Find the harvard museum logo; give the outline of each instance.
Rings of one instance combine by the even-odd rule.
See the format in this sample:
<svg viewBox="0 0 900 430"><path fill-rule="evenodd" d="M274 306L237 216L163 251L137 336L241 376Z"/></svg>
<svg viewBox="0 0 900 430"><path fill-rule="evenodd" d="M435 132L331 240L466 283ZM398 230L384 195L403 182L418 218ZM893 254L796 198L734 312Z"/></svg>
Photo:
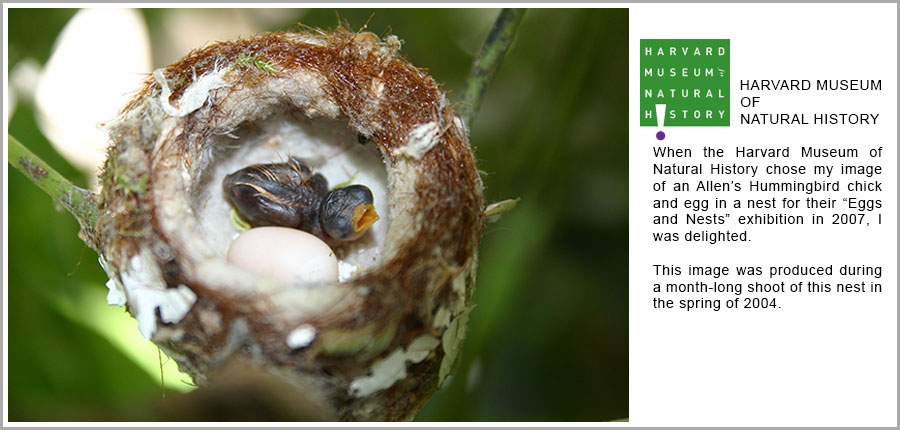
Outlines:
<svg viewBox="0 0 900 430"><path fill-rule="evenodd" d="M641 117L640 126L730 126L729 105L730 39L642 39L640 43L641 54L640 101ZM665 137L661 130L657 135L658 140Z"/></svg>

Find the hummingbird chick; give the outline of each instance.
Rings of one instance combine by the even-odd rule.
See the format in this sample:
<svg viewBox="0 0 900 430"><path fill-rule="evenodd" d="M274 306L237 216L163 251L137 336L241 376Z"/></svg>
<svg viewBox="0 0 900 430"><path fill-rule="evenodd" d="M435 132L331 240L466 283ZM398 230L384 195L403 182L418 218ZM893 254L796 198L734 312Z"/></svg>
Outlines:
<svg viewBox="0 0 900 430"><path fill-rule="evenodd" d="M223 188L227 199L247 222L254 227L263 226L279 226L295 228L311 233L333 246L345 241L358 239L379 218L375 210L371 191L363 185L352 185L328 191L328 180L320 174L314 173L300 158L290 157L287 162L251 165L226 176L223 181Z"/></svg>

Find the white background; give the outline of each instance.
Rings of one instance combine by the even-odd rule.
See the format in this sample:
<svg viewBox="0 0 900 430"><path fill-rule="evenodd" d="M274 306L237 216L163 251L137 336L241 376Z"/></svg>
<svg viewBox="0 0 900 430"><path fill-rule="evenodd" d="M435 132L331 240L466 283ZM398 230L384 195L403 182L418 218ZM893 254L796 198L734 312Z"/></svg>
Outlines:
<svg viewBox="0 0 900 430"><path fill-rule="evenodd" d="M712 5L630 5L630 397L630 423L640 425L710 425L897 426L897 221L896 217L897 117L897 12L895 4L867 5L806 4ZM657 127L639 127L640 43L640 39L713 38L730 39L731 127L665 127L665 146L693 149L694 159L673 161L708 165L712 160L702 158L702 146L724 147L730 165L736 145L757 148L791 146L792 157L784 164L813 164L817 160L800 158L800 146L851 147L860 149L859 164L881 164L883 193L867 195L883 199L882 226L737 226L734 214L722 230L749 230L752 242L709 245L683 241L671 244L655 243L651 237L652 199L664 197L650 191L654 181L685 180L694 184L701 179L736 179L746 183L747 178L682 178L652 175L652 163L668 161L652 157ZM662 278L654 276L652 264L701 265L811 265L882 265L882 294L779 294L780 309L745 309L713 311L652 310L652 282L693 282L692 277ZM811 79L851 79L881 79L883 90L874 92L758 92L738 90L740 79ZM778 126L740 125L741 113L805 113L811 123L813 113L879 113L877 126ZM761 105L754 109L739 107L741 96L759 96ZM761 181L822 180L808 175L804 177L756 177ZM682 217L678 226L661 229L682 232L703 226L686 226ZM883 147L882 159L868 158L868 148ZM771 160L737 159L739 164L767 165ZM728 200L749 198L749 194L727 194ZM832 198L849 196L842 179L842 191ZM714 197L714 193L695 193L694 197ZM808 210L791 213L805 215L809 224ZM818 160L822 165L842 160ZM831 283L853 279L835 277ZM787 281L808 279L779 277Z"/></svg>

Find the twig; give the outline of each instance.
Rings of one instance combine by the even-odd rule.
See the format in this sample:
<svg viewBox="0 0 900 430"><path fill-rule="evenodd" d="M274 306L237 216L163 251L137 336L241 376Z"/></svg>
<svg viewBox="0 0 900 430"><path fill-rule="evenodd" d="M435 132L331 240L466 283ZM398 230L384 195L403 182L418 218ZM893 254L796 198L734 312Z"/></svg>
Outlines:
<svg viewBox="0 0 900 430"><path fill-rule="evenodd" d="M99 211L97 207L97 194L91 191L76 186L62 176L36 155L28 149L12 135L8 135L9 143L8 160L9 164L21 172L52 198L55 203L69 211L78 221L81 227L81 238L90 246L96 250L95 233L95 228Z"/></svg>
<svg viewBox="0 0 900 430"><path fill-rule="evenodd" d="M483 98L487 84L491 81L496 73L525 13L525 9L508 9L502 9L473 64L472 71L467 79L463 97L464 104L459 108L459 114L468 129L477 112Z"/></svg>

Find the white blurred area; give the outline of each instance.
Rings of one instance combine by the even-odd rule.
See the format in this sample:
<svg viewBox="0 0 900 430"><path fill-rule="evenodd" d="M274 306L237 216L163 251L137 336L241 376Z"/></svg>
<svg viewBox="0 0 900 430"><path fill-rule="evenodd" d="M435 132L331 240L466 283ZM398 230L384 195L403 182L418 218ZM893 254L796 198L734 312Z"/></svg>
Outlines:
<svg viewBox="0 0 900 430"><path fill-rule="evenodd" d="M55 148L75 166L95 178L104 159L108 136L97 125L111 119L129 98L129 93L137 89L151 67L150 44L144 19L138 11L131 9L85 9L76 13L59 35L50 58L40 73L34 98L39 128Z"/></svg>
<svg viewBox="0 0 900 430"><path fill-rule="evenodd" d="M113 118L140 86L142 81L156 68L172 63L192 50L217 41L228 40L290 25L300 15L298 10L271 9L160 9L163 25L150 33L140 9L99 8L79 10L67 24L56 40L51 57L42 69L34 59L21 60L10 72L11 89L6 112L13 110L17 101L33 99L39 127L57 151L92 179L91 187L96 188L96 179L104 160L109 138L100 125Z"/></svg>

